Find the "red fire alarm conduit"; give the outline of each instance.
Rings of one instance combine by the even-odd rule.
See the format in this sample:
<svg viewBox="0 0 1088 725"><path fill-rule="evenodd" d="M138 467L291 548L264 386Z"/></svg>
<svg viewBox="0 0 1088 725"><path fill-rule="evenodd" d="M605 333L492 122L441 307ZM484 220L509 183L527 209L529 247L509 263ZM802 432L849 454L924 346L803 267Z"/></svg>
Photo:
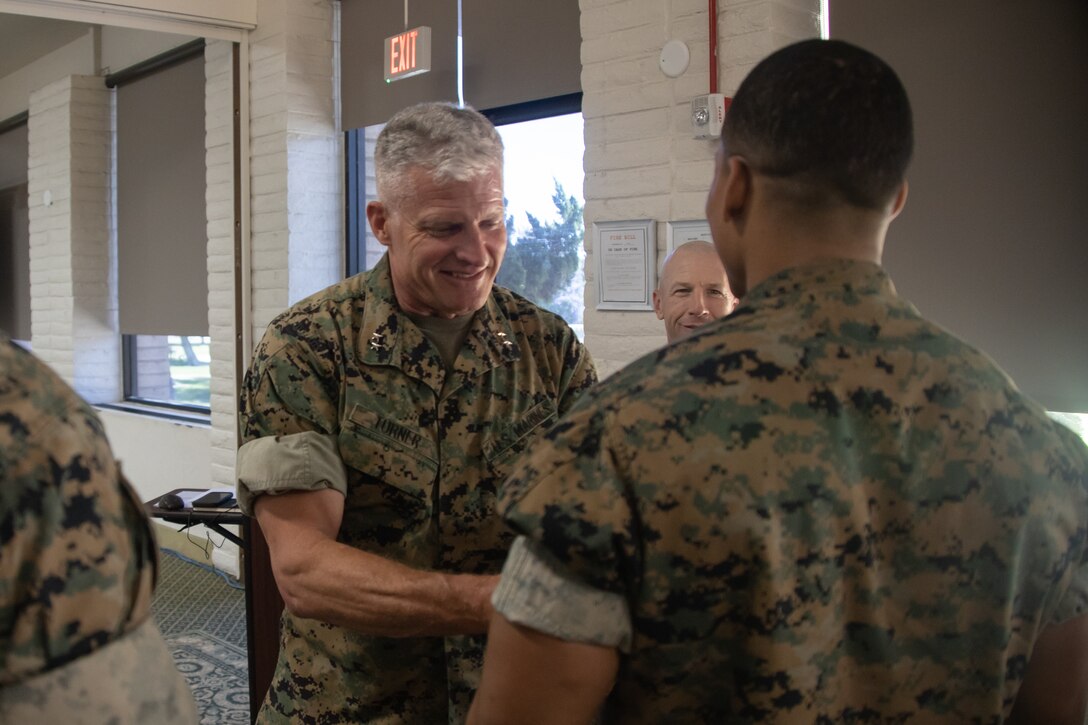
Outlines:
<svg viewBox="0 0 1088 725"><path fill-rule="evenodd" d="M717 48L718 44L717 37L717 0L708 0L709 4L709 46L710 50L709 55L709 93L718 93L718 52Z"/></svg>

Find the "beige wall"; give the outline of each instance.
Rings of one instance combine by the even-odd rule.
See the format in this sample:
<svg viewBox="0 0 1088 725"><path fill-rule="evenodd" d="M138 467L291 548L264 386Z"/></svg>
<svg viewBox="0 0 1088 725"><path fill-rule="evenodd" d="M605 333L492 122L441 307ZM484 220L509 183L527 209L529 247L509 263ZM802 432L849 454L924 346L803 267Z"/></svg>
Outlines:
<svg viewBox="0 0 1088 725"><path fill-rule="evenodd" d="M892 0L831 0L830 36L859 43L883 56L899 72L911 98L916 128L916 153L908 176L912 188L904 212L889 229L885 262L899 290L926 314L992 355L1026 393L1051 410L1088 413L1088 327L1082 319L1088 307L1088 138L1084 133L1088 107L1088 2L1025 3L978 0L896 2Z"/></svg>
<svg viewBox="0 0 1088 725"><path fill-rule="evenodd" d="M0 79L0 119L5 119L28 110L31 92L39 89L63 77L70 75L92 75L96 73L95 35L96 31L88 30L86 34L6 76Z"/></svg>

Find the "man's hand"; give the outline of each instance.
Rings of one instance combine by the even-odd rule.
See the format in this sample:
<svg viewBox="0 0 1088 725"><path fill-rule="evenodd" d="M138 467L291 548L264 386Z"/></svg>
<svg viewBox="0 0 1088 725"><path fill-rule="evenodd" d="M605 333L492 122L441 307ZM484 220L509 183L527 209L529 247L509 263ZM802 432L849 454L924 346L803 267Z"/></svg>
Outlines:
<svg viewBox="0 0 1088 725"><path fill-rule="evenodd" d="M297 616L311 618L377 636L437 636L484 633L492 611L490 598L499 576L460 575L417 570L376 555L341 544L336 540L343 515L344 496L333 489L260 496L253 505L255 516L268 542L273 572L287 609Z"/></svg>
<svg viewBox="0 0 1088 725"><path fill-rule="evenodd" d="M614 648L565 641L513 623L496 612L491 621L481 683L468 716L468 725L488 725L492 723L518 723L522 725L569 725L592 722L612 687L618 669L619 655Z"/></svg>

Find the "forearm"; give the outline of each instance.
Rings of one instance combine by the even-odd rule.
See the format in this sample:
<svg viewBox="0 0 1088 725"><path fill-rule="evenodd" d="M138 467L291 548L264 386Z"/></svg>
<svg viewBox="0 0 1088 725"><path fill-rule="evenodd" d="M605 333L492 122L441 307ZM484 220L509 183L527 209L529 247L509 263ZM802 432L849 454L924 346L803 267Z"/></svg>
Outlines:
<svg viewBox="0 0 1088 725"><path fill-rule="evenodd" d="M415 569L375 554L351 547L336 541L343 514L343 495L331 489L260 496L255 502L254 513L268 543L273 572L287 609L296 615L342 626L362 633L385 636L435 636L486 632L492 609L489 598L499 577L449 574Z"/></svg>
<svg viewBox="0 0 1088 725"><path fill-rule="evenodd" d="M615 680L619 661L618 652L612 648L562 640L511 622L497 612L491 623L481 681L467 719L468 725L487 725L509 723L528 725L570 725L594 721Z"/></svg>
<svg viewBox="0 0 1088 725"><path fill-rule="evenodd" d="M576 579L540 545L524 537L516 538L503 569L502 579L494 598L497 609L490 626L482 679L468 719L471 725L514 722L529 725L561 725L592 722L613 685L619 667L619 649L630 646L630 616L622 598L593 588Z"/></svg>
<svg viewBox="0 0 1088 725"><path fill-rule="evenodd" d="M296 615L335 624L366 634L398 637L486 633L492 610L490 598L499 576L462 575L418 570L331 540L314 542L306 554L274 566L278 585L289 610Z"/></svg>

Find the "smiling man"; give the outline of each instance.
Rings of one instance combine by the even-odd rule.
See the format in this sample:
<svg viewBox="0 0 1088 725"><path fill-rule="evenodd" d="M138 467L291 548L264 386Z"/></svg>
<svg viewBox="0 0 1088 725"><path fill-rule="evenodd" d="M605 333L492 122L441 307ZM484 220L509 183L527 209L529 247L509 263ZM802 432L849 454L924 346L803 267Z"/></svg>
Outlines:
<svg viewBox="0 0 1088 725"><path fill-rule="evenodd" d="M430 102L403 110L390 119L377 141L375 160L379 201L368 203L367 214L374 235L389 251L375 267L300 302L272 322L256 352L240 402L243 444L238 455L238 495L243 510L256 518L268 540L274 574L285 602L279 662L258 722L389 723L458 722L463 720L479 677L483 640L491 612L490 597L510 541L495 509L497 491L519 453L597 380L590 357L562 319L493 284L506 248L501 139L489 121L473 110Z"/></svg>
<svg viewBox="0 0 1088 725"><path fill-rule="evenodd" d="M677 247L663 262L658 286L653 293L653 306L658 318L664 321L668 343L688 337L701 326L730 313L737 300L730 290L725 270L712 243L704 241L692 241Z"/></svg>

